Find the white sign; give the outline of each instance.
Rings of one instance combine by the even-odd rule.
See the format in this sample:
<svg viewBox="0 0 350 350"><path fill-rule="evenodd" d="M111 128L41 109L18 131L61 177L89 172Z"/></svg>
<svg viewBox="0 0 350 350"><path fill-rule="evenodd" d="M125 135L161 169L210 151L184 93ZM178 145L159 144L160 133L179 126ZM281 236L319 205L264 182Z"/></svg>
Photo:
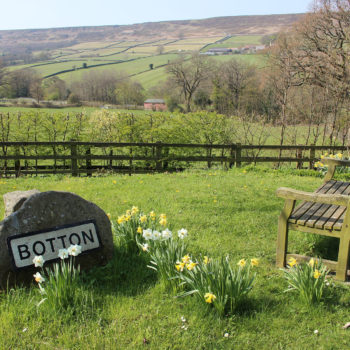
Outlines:
<svg viewBox="0 0 350 350"><path fill-rule="evenodd" d="M82 248L82 253L88 251L95 249L100 247L100 242L95 223L93 220L81 223L59 227L38 232L22 234L8 237L8 246L13 258L16 268L22 268L28 266L33 265L33 258L36 256L42 255L45 261L57 260L59 249L67 248L71 245L80 245Z"/></svg>

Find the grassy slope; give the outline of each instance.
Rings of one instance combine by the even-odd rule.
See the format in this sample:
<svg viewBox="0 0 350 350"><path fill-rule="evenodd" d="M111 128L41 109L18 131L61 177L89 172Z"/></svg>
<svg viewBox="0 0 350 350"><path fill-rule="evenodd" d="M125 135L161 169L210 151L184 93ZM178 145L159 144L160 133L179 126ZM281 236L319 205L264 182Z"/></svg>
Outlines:
<svg viewBox="0 0 350 350"><path fill-rule="evenodd" d="M131 205L138 205L145 211L154 210L167 213L170 221L176 229L186 227L189 231L189 251L193 254L203 253L213 257L229 255L233 263L243 257L259 257L260 263L256 284L250 298L250 303L236 316L218 320L210 314L206 314L193 298L175 299L164 290L146 264L142 257L128 257L116 254L113 267L94 274L98 281L92 289L95 305L94 309L74 316L54 315L44 308L37 310L35 304L41 299L35 288L15 291L8 294L0 294L0 348L13 349L35 348L104 349L145 349L143 339L147 339L147 349L314 349L344 349L350 347L350 340L341 326L347 321L350 298L348 287L337 285L334 298L325 304L310 310L303 309L291 294L282 293L287 288L280 271L275 268L275 243L277 231L277 219L284 201L275 197L275 189L281 185L306 190L313 190L321 183L322 179L309 176L302 177L276 171L266 171L234 169L228 172L220 171L205 171L163 175L114 176L98 178L76 178L62 177L2 180L0 186L0 194L11 191L28 189L73 191L87 199L92 200L115 218ZM303 235L291 234L292 247L302 252L309 249ZM188 330L182 330L181 315L188 320ZM225 332L230 334L229 338L222 337ZM319 335L314 334L315 329L319 330Z"/></svg>

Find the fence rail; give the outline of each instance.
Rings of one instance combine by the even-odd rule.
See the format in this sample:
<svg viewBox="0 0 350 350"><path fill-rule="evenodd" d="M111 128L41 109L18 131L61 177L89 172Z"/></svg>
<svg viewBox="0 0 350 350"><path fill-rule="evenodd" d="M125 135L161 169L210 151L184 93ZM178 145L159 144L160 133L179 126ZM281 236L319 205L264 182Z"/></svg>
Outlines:
<svg viewBox="0 0 350 350"><path fill-rule="evenodd" d="M286 145L275 145L205 144L155 143L127 143L105 142L80 142L71 141L67 142L0 142L0 176L35 174L71 174L75 176L82 174L90 176L94 173L108 170L123 173L137 173L171 171L184 169L194 162L205 162L209 168L215 163L220 163L226 167L239 166L244 162L249 163L270 162L279 165L285 162L296 163L297 168L303 168L305 162L310 170L318 158L316 154L324 151L333 152L349 150L347 146Z"/></svg>

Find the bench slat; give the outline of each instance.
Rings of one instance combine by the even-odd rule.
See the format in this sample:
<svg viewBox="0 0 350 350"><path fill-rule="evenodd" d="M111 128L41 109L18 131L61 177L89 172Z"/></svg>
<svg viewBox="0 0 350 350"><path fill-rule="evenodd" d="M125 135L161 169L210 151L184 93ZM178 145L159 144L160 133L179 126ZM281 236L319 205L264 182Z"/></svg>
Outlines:
<svg viewBox="0 0 350 350"><path fill-rule="evenodd" d="M291 215L288 221L291 223L296 223L298 219L299 219L312 207L314 203L310 202L302 202L294 211ZM337 182L333 180L331 180L323 184L316 191L316 192L321 193L327 193L327 191Z"/></svg>
<svg viewBox="0 0 350 350"><path fill-rule="evenodd" d="M328 209L323 215L315 224L314 228L324 229L324 228L328 229L332 229L334 224L336 223L337 219L341 219L339 223L341 222L342 224L342 219L341 216L344 210L338 210L340 206L334 205L330 205ZM349 195L350 193L350 183L348 182L344 182L337 192L337 194ZM327 222L328 222L328 226L325 226ZM339 226L338 224L337 227Z"/></svg>
<svg viewBox="0 0 350 350"><path fill-rule="evenodd" d="M343 222L344 214L346 207L342 206L339 206L332 216L328 219L324 227L325 229L330 230L334 229L339 231L341 228ZM334 225L337 224L337 226Z"/></svg>
<svg viewBox="0 0 350 350"><path fill-rule="evenodd" d="M312 213L313 212L308 212L306 213L310 215L308 219L305 223L306 226L311 227L316 227L316 223L320 221L320 222L324 222L321 224L323 228L323 226L327 220L327 218L331 217L339 206L335 205L325 204L316 203L318 204L318 208L316 212ZM347 194L346 191L349 186L349 183L345 183L340 181L336 181L338 182L326 193L329 194ZM333 207L330 211L328 210L332 207Z"/></svg>

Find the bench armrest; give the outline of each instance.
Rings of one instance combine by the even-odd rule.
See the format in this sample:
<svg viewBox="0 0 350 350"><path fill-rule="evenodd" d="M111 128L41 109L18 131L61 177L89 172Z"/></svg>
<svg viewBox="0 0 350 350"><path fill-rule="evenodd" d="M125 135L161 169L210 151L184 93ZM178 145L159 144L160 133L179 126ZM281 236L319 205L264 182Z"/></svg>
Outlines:
<svg viewBox="0 0 350 350"><path fill-rule="evenodd" d="M286 199L298 200L328 204L334 205L347 206L350 200L350 196L337 194L322 194L314 192L306 192L293 189L282 187L278 189L276 193L278 197Z"/></svg>
<svg viewBox="0 0 350 350"><path fill-rule="evenodd" d="M341 166L350 166L350 160L345 160L337 159L326 157L320 161L326 165Z"/></svg>

